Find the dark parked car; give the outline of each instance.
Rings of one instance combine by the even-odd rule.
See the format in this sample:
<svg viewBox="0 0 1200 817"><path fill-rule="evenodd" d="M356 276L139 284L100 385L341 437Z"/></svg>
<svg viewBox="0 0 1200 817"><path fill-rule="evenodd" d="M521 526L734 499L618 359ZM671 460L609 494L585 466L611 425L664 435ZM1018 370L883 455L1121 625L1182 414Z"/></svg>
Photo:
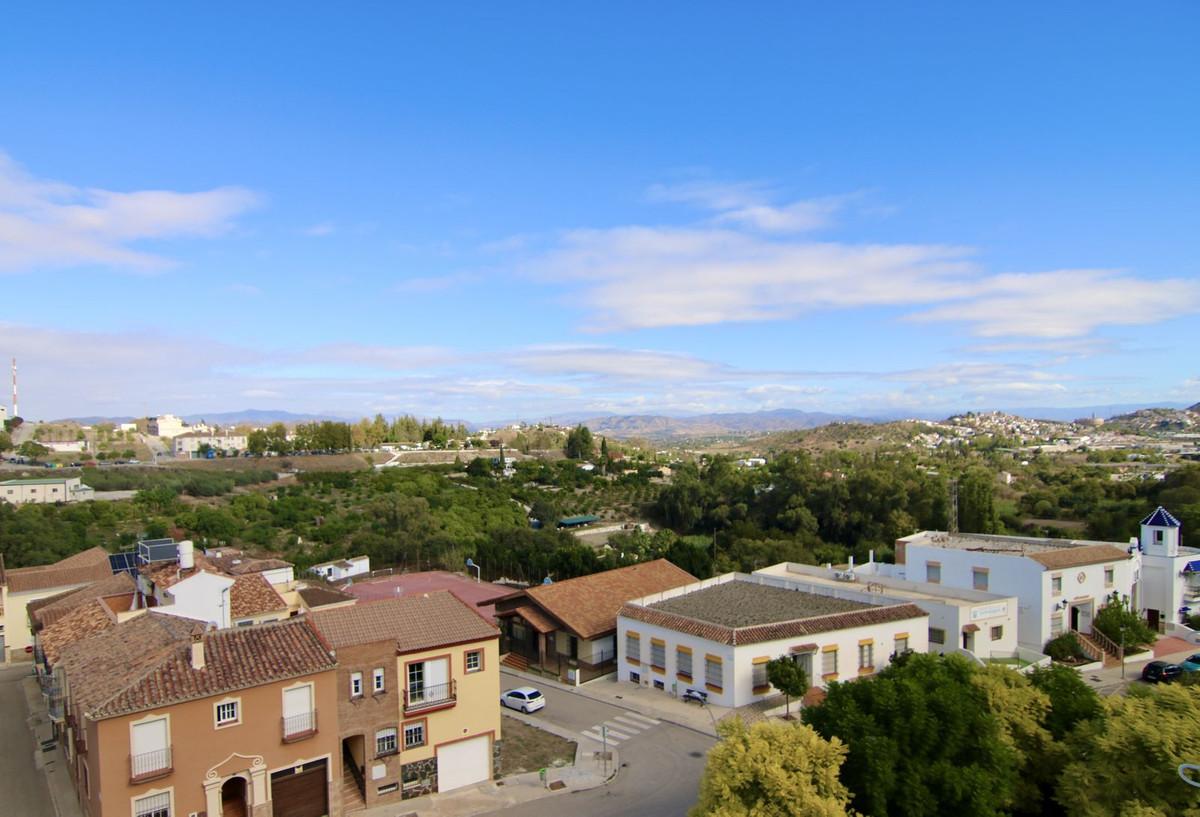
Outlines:
<svg viewBox="0 0 1200 817"><path fill-rule="evenodd" d="M1142 680L1151 683L1164 683L1177 680L1183 674L1183 669L1179 665L1157 660L1147 663L1142 672Z"/></svg>

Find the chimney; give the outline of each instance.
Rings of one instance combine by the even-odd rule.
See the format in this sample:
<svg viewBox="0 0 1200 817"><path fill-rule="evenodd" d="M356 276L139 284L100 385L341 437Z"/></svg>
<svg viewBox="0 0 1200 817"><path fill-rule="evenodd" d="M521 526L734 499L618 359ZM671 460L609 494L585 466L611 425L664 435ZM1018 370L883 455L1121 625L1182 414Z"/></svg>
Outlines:
<svg viewBox="0 0 1200 817"><path fill-rule="evenodd" d="M191 652L191 664L193 669L197 670L204 669L205 665L205 659L203 638L203 634L197 633L192 635Z"/></svg>

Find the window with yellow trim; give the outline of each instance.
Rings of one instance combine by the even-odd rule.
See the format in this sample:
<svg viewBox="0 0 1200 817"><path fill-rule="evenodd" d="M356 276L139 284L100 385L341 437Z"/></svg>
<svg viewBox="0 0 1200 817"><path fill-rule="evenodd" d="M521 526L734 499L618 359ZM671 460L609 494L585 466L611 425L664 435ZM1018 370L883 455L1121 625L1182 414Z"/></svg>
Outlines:
<svg viewBox="0 0 1200 817"><path fill-rule="evenodd" d="M681 680L692 681L692 650L681 647L677 647L676 654L676 661L677 675Z"/></svg>
<svg viewBox="0 0 1200 817"><path fill-rule="evenodd" d="M723 690L723 666L722 659L718 656L706 655L705 664L705 682L707 686L720 690Z"/></svg>
<svg viewBox="0 0 1200 817"><path fill-rule="evenodd" d="M626 660L633 663L640 663L640 638L638 634L631 632L627 632L626 637Z"/></svg>
<svg viewBox="0 0 1200 817"><path fill-rule="evenodd" d="M838 651L834 649L822 653L822 672L823 676L832 676L838 674Z"/></svg>
<svg viewBox="0 0 1200 817"><path fill-rule="evenodd" d="M651 666L654 670L661 672L665 671L665 642L659 639L651 639L651 656L650 660Z"/></svg>

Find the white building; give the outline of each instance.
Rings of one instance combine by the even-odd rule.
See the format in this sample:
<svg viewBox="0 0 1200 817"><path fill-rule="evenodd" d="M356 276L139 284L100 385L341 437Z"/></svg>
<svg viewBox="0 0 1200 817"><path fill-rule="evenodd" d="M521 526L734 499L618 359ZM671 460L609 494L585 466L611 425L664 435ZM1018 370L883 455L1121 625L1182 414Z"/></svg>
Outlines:
<svg viewBox="0 0 1200 817"><path fill-rule="evenodd" d="M61 478L17 479L0 481L0 501L16 504L50 504L54 503L83 501L94 498L94 490L89 486L83 484L80 477L62 477Z"/></svg>
<svg viewBox="0 0 1200 817"><path fill-rule="evenodd" d="M231 591L235 583L233 578L215 573L203 571L198 571L164 589L167 603L156 608L159 612L201 621L221 629L230 627L232 606Z"/></svg>
<svg viewBox="0 0 1200 817"><path fill-rule="evenodd" d="M1141 585L1139 589L1139 607L1151 627L1157 629L1162 625L1179 625L1200 601L1200 550L1181 546L1181 523L1161 506L1154 511L1142 520L1139 544L1142 554Z"/></svg>
<svg viewBox="0 0 1200 817"><path fill-rule="evenodd" d="M168 414L148 418L148 433L153 436L169 438L173 438L189 430L187 424L180 418L174 415Z"/></svg>
<svg viewBox="0 0 1200 817"><path fill-rule="evenodd" d="M848 599L814 583L806 590L782 577L731 573L627 602L617 618L618 679L678 694L693 689L707 692L709 702L724 706L744 706L774 693L766 677L766 664L776 657L789 656L803 667L813 687L823 687L831 681L869 676L889 664L892 655L909 650L928 651L928 614L914 604L883 597Z"/></svg>
<svg viewBox="0 0 1200 817"><path fill-rule="evenodd" d="M370 565L369 556L365 555L342 560L337 560L310 566L309 571L330 581L340 580L370 573Z"/></svg>
<svg viewBox="0 0 1200 817"><path fill-rule="evenodd" d="M1018 643L1038 652L1048 640L1068 629L1087 634L1091 632L1094 615L1114 592L1135 606L1141 559L1136 544L925 531L896 540L896 565L874 564L877 573L918 582L984 591L1018 598Z"/></svg>
<svg viewBox="0 0 1200 817"><path fill-rule="evenodd" d="M201 447L206 445L214 451L227 454L231 454L245 450L247 446L247 435L228 434L230 435L197 432L187 432L174 437L173 442L173 452L175 457L194 458Z"/></svg>
<svg viewBox="0 0 1200 817"><path fill-rule="evenodd" d="M71 441L42 441L39 443L55 453L80 453L88 449L86 441L80 440L73 440Z"/></svg>
<svg viewBox="0 0 1200 817"><path fill-rule="evenodd" d="M888 577L870 575L871 562L864 566L863 575L858 575L859 571L790 563L782 563L754 572L754 576L773 576L787 580L796 589L814 593L829 592L842 597L868 602L887 599L895 603L913 603L928 613L928 652L951 653L966 650L983 661L1021 659L1032 663L1044 659L1038 652L1018 648L1018 599L1012 595L1007 596L974 590L919 583Z"/></svg>

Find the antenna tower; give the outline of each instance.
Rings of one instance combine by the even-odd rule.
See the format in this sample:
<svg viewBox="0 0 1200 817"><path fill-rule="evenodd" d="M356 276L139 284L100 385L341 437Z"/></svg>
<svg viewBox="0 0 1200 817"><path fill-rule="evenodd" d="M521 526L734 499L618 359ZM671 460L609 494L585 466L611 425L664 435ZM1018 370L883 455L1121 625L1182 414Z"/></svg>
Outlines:
<svg viewBox="0 0 1200 817"><path fill-rule="evenodd" d="M950 503L950 511L948 521L948 533L958 533L958 479L951 479L948 484Z"/></svg>
<svg viewBox="0 0 1200 817"><path fill-rule="evenodd" d="M12 412L14 418L20 416L18 402L17 371L17 365L16 358L13 356L11 365L12 377Z"/></svg>

